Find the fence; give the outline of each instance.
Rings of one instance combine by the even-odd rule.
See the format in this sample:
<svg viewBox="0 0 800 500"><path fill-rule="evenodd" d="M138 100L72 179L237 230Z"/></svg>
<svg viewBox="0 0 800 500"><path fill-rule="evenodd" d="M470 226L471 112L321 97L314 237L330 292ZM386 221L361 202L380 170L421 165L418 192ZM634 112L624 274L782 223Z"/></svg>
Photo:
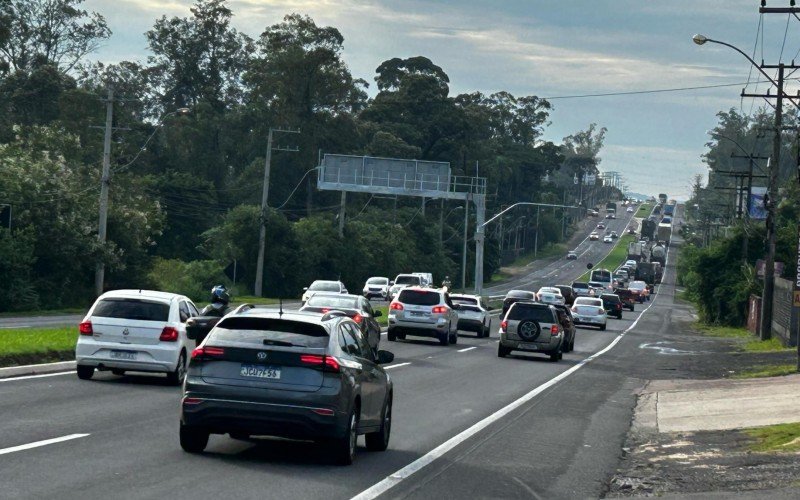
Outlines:
<svg viewBox="0 0 800 500"><path fill-rule="evenodd" d="M772 331L775 336L779 337L785 346L796 346L798 341L798 333L800 330L800 314L797 313L797 308L793 308L793 283L788 280L775 277L775 284L773 306Z"/></svg>

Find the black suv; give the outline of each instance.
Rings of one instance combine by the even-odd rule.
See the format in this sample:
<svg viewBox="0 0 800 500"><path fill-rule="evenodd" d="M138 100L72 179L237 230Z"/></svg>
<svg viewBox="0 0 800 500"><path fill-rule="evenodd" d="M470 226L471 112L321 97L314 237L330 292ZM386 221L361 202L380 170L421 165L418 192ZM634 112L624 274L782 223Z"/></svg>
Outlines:
<svg viewBox="0 0 800 500"><path fill-rule="evenodd" d="M202 344L193 351L182 393L180 415L180 445L186 452L199 453L206 448L210 434L230 434L233 438L246 439L254 435L325 441L330 447L331 456L337 464L350 464L354 460L357 436L365 433L367 450L384 451L388 445L391 427L393 386L385 371L378 365L391 362L395 356L389 352L379 350L376 357L355 321L337 310L323 315L305 312L282 313L277 311L254 308L243 312L228 315L217 324Z"/></svg>
<svg viewBox="0 0 800 500"><path fill-rule="evenodd" d="M534 292L527 291L521 290L512 290L507 292L506 296L503 301L502 314L499 316L504 317L511 305L517 302L523 301L536 302L536 296Z"/></svg>
<svg viewBox="0 0 800 500"><path fill-rule="evenodd" d="M616 317L618 319L622 319L623 309L623 303L619 296L615 294L602 294L600 298L603 301L603 305L607 312L607 315Z"/></svg>

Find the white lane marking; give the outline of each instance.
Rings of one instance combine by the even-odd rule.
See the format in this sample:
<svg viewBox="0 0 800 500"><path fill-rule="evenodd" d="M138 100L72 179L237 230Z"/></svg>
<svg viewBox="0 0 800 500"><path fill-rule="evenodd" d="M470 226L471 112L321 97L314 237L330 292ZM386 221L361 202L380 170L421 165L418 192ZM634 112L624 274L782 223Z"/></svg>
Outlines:
<svg viewBox="0 0 800 500"><path fill-rule="evenodd" d="M0 383L5 382L9 382L22 380L43 378L48 377L60 376L65 375L74 374L77 372L74 370L72 371L62 372L46 374L32 375L25 376L4 378L0 378Z"/></svg>
<svg viewBox="0 0 800 500"><path fill-rule="evenodd" d="M472 346L474 347L470 347L458 350L457 352L466 352L475 349L477 349L477 346Z"/></svg>
<svg viewBox="0 0 800 500"><path fill-rule="evenodd" d="M30 328L33 326L29 325L13 325L9 326L0 326L0 329L9 329L26 328Z"/></svg>
<svg viewBox="0 0 800 500"><path fill-rule="evenodd" d="M399 363L394 365L390 365L383 368L385 369L392 369L401 367L406 366L411 364L410 362L406 362L404 363Z"/></svg>
<svg viewBox="0 0 800 500"><path fill-rule="evenodd" d="M89 436L91 434L73 434L64 436L35 442L17 446L3 449L0 449L0 455L21 451L67 441Z"/></svg>
<svg viewBox="0 0 800 500"><path fill-rule="evenodd" d="M636 327L639 321L644 315L656 302L657 296L639 315L637 319L626 329L617 336L608 346L594 354L582 360L577 364L529 392L516 400L446 441L426 454L355 496L350 500L363 500L374 499L427 466L448 452L513 411L530 401L549 388L568 377L590 362L606 353L615 347L629 331ZM659 283L659 293L661 285Z"/></svg>

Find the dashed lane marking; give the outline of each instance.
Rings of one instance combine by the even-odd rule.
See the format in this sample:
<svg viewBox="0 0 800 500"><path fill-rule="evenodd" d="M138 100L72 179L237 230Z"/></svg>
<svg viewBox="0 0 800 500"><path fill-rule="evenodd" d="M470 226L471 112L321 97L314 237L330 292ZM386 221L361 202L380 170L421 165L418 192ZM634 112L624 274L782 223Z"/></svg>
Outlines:
<svg viewBox="0 0 800 500"><path fill-rule="evenodd" d="M474 347L470 347L458 350L457 352L466 352L475 349L477 349L477 346L472 346Z"/></svg>
<svg viewBox="0 0 800 500"><path fill-rule="evenodd" d="M64 436L25 444L8 448L0 449L0 455L27 450L35 448L72 440L89 436L91 434L73 434Z"/></svg>

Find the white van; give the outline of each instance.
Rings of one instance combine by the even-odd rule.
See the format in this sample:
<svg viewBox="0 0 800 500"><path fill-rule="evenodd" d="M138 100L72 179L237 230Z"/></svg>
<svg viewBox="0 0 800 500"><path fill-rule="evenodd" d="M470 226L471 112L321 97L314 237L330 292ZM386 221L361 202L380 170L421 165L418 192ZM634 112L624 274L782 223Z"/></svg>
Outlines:
<svg viewBox="0 0 800 500"><path fill-rule="evenodd" d="M591 271L590 280L594 282L602 283L605 289L609 291L613 289L613 275L611 271L607 269L599 268L601 269L595 269Z"/></svg>

